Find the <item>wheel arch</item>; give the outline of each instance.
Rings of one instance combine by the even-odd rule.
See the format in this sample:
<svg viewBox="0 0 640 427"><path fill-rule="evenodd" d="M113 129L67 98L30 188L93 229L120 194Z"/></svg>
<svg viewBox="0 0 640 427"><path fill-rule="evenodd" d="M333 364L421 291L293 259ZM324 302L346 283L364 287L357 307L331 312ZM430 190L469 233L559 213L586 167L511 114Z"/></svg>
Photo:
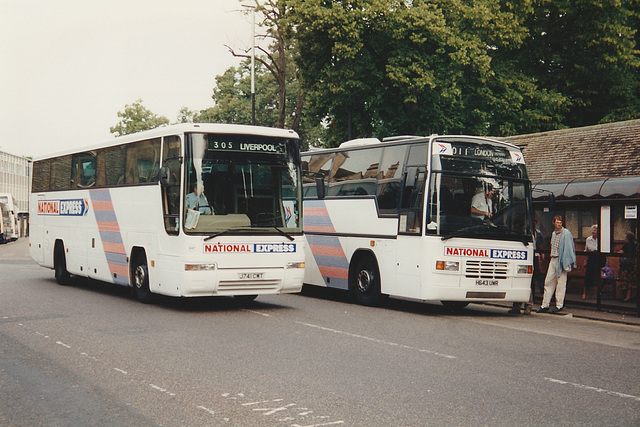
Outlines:
<svg viewBox="0 0 640 427"><path fill-rule="evenodd" d="M60 237L54 241L53 248L53 269L55 273L55 277L57 282L61 285L65 285L69 284L70 275L67 269L66 252L64 242Z"/></svg>
<svg viewBox="0 0 640 427"><path fill-rule="evenodd" d="M66 265L66 254L67 250L65 246L64 241L62 238L56 238L53 245L53 249L52 260L53 268L55 269L58 255L59 257L59 252L57 251L62 251L62 255L64 256L65 260L65 267Z"/></svg>
<svg viewBox="0 0 640 427"><path fill-rule="evenodd" d="M371 258L375 262L378 269L378 274L380 274L380 268L376 253L369 249L358 248L353 254L350 260L348 274L348 281L349 291L352 292L354 284L354 275L357 274L356 267L361 260L365 258Z"/></svg>
<svg viewBox="0 0 640 427"><path fill-rule="evenodd" d="M128 266L129 274L129 287L135 287L134 278L134 269L136 265L136 261L139 256L144 256L146 260L147 258L146 250L142 247L138 246L134 246L131 250L129 260Z"/></svg>
<svg viewBox="0 0 640 427"><path fill-rule="evenodd" d="M64 242L62 238L56 238L54 242L53 249L53 254L54 262L55 262L56 251L60 245L64 251L65 247Z"/></svg>

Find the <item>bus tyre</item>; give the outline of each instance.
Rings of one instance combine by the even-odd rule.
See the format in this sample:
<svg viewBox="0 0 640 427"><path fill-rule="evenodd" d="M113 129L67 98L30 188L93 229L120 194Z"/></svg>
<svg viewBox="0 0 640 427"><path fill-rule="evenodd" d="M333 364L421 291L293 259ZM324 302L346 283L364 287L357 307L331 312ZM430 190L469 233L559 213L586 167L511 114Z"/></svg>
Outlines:
<svg viewBox="0 0 640 427"><path fill-rule="evenodd" d="M361 305L370 306L382 306L386 296L381 294L379 269L375 260L369 256L365 256L358 260L351 274L350 281L350 287L352 292L355 296L356 301Z"/></svg>
<svg viewBox="0 0 640 427"><path fill-rule="evenodd" d="M64 249L64 245L60 242L57 242L55 246L54 253L54 267L55 277L58 284L63 285L67 285L70 280L70 275L66 267L66 258Z"/></svg>
<svg viewBox="0 0 640 427"><path fill-rule="evenodd" d="M133 268L133 285L136 297L141 302L147 304L153 302L153 295L149 288L149 282L147 262L145 254L139 254L136 258Z"/></svg>

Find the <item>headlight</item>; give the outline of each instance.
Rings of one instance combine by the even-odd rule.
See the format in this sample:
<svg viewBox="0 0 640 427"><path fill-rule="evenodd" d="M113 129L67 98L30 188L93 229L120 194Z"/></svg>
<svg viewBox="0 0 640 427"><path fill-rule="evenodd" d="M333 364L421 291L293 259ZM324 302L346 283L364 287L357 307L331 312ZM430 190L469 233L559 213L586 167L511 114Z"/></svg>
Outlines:
<svg viewBox="0 0 640 427"><path fill-rule="evenodd" d="M456 261L436 261L436 270L445 271L459 271L459 267L460 263Z"/></svg>
<svg viewBox="0 0 640 427"><path fill-rule="evenodd" d="M288 262L286 266L287 269L300 268L305 268L305 262Z"/></svg>
<svg viewBox="0 0 640 427"><path fill-rule="evenodd" d="M185 264L185 271L206 271L215 270L216 268L216 264Z"/></svg>
<svg viewBox="0 0 640 427"><path fill-rule="evenodd" d="M517 268L517 274L533 274L533 265L518 265Z"/></svg>

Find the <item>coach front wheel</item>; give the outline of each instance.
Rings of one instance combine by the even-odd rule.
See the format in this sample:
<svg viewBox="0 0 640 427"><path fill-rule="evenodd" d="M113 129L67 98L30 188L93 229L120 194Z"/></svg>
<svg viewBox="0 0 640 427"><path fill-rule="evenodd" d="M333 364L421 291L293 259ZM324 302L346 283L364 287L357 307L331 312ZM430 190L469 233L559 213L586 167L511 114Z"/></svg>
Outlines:
<svg viewBox="0 0 640 427"><path fill-rule="evenodd" d="M358 260L350 275L350 288L358 303L367 306L380 306L384 301L386 296L381 293L379 269L375 260L370 256L366 256Z"/></svg>
<svg viewBox="0 0 640 427"><path fill-rule="evenodd" d="M149 288L149 282L147 262L146 257L143 253L137 256L133 269L133 282L135 294L139 301L146 304L151 303L153 299L153 295Z"/></svg>

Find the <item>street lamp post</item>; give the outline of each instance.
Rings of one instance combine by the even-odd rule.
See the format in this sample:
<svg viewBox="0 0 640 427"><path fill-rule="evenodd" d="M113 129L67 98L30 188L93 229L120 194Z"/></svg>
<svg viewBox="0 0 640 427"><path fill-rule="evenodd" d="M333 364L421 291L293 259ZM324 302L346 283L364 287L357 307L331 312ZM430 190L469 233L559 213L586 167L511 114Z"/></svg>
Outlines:
<svg viewBox="0 0 640 427"><path fill-rule="evenodd" d="M256 125L255 116L255 7L252 10L252 43L251 66L251 96L252 118L252 125Z"/></svg>
<svg viewBox="0 0 640 427"><path fill-rule="evenodd" d="M243 4L242 6L246 8L250 8L252 11L252 27L251 38L252 42L251 53L251 101L252 119L251 124L254 125L256 124L255 117L255 19L256 5L247 5Z"/></svg>

